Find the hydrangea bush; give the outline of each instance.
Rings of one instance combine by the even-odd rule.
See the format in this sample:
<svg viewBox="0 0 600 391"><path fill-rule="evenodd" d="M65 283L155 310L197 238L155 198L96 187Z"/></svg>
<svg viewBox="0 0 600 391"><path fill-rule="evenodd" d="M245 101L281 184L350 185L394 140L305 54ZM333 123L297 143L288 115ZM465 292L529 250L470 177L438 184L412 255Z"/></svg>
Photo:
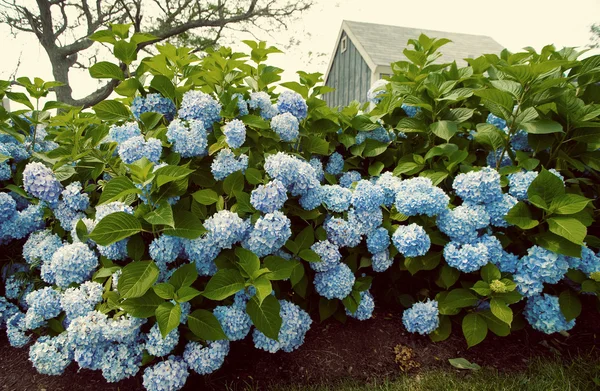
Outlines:
<svg viewBox="0 0 600 391"><path fill-rule="evenodd" d="M299 72L299 82L279 83L282 70L264 63L278 49L249 41L250 55L222 48L197 56L190 49L158 44L158 55L141 59L117 49L152 38L137 33L129 37L126 25L116 25L91 37L114 45L119 65L103 61L90 68L92 77L116 80L119 98L100 102L89 111L48 100L41 109L38 102L57 84L23 78L17 81L28 93L17 92L8 82L0 82L0 95L28 108L15 111L0 110L0 242L14 258L2 265L3 295L0 299L0 322L13 346L30 346L30 360L41 374L60 375L73 361L81 368L100 370L109 383L141 373L147 390L178 390L192 372L209 375L222 365L234 341L250 337L258 349L289 352L299 348L314 321L350 317L361 321L371 318L378 304L403 309L402 323L407 330L441 341L461 327L469 347L483 341L489 331L504 337L525 321L544 333L568 332L581 311L580 295L597 295L600 279L597 205L599 170L600 56L578 60L579 53L571 49L491 54L467 60L468 66L434 63L447 40L418 37L404 53L408 60L392 64L394 75L373 85L368 103L330 109L320 97L331 90L320 84L322 75Z"/></svg>

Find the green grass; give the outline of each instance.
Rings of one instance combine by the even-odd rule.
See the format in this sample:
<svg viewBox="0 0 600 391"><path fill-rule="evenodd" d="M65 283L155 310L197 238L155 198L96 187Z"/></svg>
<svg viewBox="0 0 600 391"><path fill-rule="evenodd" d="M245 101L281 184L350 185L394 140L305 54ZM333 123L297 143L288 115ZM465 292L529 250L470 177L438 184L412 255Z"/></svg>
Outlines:
<svg viewBox="0 0 600 391"><path fill-rule="evenodd" d="M476 391L506 391L510 390L527 391L553 391L600 390L593 380L598 377L600 381L600 361L590 358L580 357L568 364L563 363L557 360L539 359L533 360L529 368L525 371L505 373L498 373L496 369L484 368L478 371L460 371L455 369L422 371L418 373L409 375L403 375L396 379L369 383L361 383L354 380L331 385L291 386L274 386L270 389L277 391L361 391L365 390L384 391L435 391L439 390Z"/></svg>

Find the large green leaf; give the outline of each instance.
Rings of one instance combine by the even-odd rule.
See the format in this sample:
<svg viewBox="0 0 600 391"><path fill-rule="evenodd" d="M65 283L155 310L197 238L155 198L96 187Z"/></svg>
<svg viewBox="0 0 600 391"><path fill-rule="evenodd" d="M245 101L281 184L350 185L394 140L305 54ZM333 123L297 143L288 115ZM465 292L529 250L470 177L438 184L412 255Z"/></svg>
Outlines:
<svg viewBox="0 0 600 391"><path fill-rule="evenodd" d="M118 291L121 297L126 299L131 298L141 297L149 290L159 277L159 268L151 261L140 261L138 262L133 262L128 264L122 269L122 273L118 280Z"/></svg>
<svg viewBox="0 0 600 391"><path fill-rule="evenodd" d="M105 100L92 107L99 119L107 121L122 121L130 119L130 114L126 106L119 102L114 100Z"/></svg>
<svg viewBox="0 0 600 391"><path fill-rule="evenodd" d="M508 305L502 300L493 298L490 303L490 307L492 314L505 323L510 326L513 319L513 315L512 311Z"/></svg>
<svg viewBox="0 0 600 391"><path fill-rule="evenodd" d="M204 189L196 192L192 194L193 198L199 203L203 205L211 205L217 202L219 198L219 196L214 190L210 189Z"/></svg>
<svg viewBox="0 0 600 391"><path fill-rule="evenodd" d="M212 300L219 301L231 296L241 290L245 288L245 281L244 279L238 270L230 269L222 269L217 272L209 281L202 295Z"/></svg>
<svg viewBox="0 0 600 391"><path fill-rule="evenodd" d="M568 216L553 216L548 219L549 230L555 234L564 238L578 245L583 245L583 241L587 233L587 229L577 218Z"/></svg>
<svg viewBox="0 0 600 391"><path fill-rule="evenodd" d="M547 170L543 169L531 183L527 191L529 200L538 206L541 207L539 200L543 201L548 209L553 200L565 194L565 190L563 182L558 177Z"/></svg>
<svg viewBox="0 0 600 391"><path fill-rule="evenodd" d="M238 265L249 277L253 277L255 273L259 270L260 266L260 260L256 254L249 250L240 247L235 248L235 254L238 259Z"/></svg>
<svg viewBox="0 0 600 391"><path fill-rule="evenodd" d="M458 129L457 123L452 121L438 121L440 122L435 122L430 125L431 131L437 136L447 141L447 142L457 133Z"/></svg>
<svg viewBox="0 0 600 391"><path fill-rule="evenodd" d="M199 237L204 233L207 232L199 219L191 212L181 210L174 213L174 228L165 230L163 234L190 239L195 239Z"/></svg>
<svg viewBox="0 0 600 391"><path fill-rule="evenodd" d="M226 334L224 332L220 323L212 312L202 309L198 309L189 314L187 323L191 331L198 337L204 340L209 341L221 340L228 339Z"/></svg>
<svg viewBox="0 0 600 391"><path fill-rule="evenodd" d="M133 183L130 179L124 176L120 176L112 179L108 182L106 184L102 190L98 204L99 205L119 200L129 194L136 193L140 192Z"/></svg>
<svg viewBox="0 0 600 391"><path fill-rule="evenodd" d="M160 332L164 338L173 330L178 327L180 323L181 313L181 307L179 303L175 305L170 302L164 302L157 308L155 313Z"/></svg>
<svg viewBox="0 0 600 391"><path fill-rule="evenodd" d="M476 295L471 292L470 290L462 288L458 288L450 291L444 300L442 304L444 307L454 309L474 306L479 300Z"/></svg>
<svg viewBox="0 0 600 391"><path fill-rule="evenodd" d="M280 303L274 296L268 295L260 305L257 296L252 297L248 303L246 310L251 319L254 326L266 336L274 340L278 340L282 322L280 314Z"/></svg>
<svg viewBox="0 0 600 391"><path fill-rule="evenodd" d="M543 134L560 133L564 133L563 128L561 124L557 122L549 120L538 120L521 124L521 127L526 131L531 134Z"/></svg>
<svg viewBox="0 0 600 391"><path fill-rule="evenodd" d="M194 263L190 263L184 265L180 267L174 272L168 282L173 285L176 291L183 287L187 287L191 286L198 277L198 273L196 267Z"/></svg>
<svg viewBox="0 0 600 391"><path fill-rule="evenodd" d="M174 218L172 208L170 204L166 201L164 201L159 204L158 208L152 211L144 216L144 220L153 225L165 225L170 227L174 227Z"/></svg>
<svg viewBox="0 0 600 391"><path fill-rule="evenodd" d="M181 166L167 165L156 170L154 174L155 174L157 186L160 187L168 183L178 181L187 178L194 171L186 167Z"/></svg>
<svg viewBox="0 0 600 391"><path fill-rule="evenodd" d="M478 314L484 318L488 327L488 329L498 336L505 336L509 335L511 330L510 326L493 315L491 311L487 309L487 311L478 312Z"/></svg>
<svg viewBox="0 0 600 391"><path fill-rule="evenodd" d="M165 301L157 295L153 290L148 290L143 296L135 298L126 299L119 304L120 307L130 315L137 318L148 318L155 315L155 312L159 305L161 305Z"/></svg>
<svg viewBox="0 0 600 391"><path fill-rule="evenodd" d="M133 235L141 231L142 227L141 224L137 218L125 212L115 212L103 218L89 235L91 239L100 245L106 246Z"/></svg>
<svg viewBox="0 0 600 391"><path fill-rule="evenodd" d="M528 206L524 202L520 201L511 208L504 218L507 222L520 228L524 230L531 229L539 225L539 222L533 218Z"/></svg>
<svg viewBox="0 0 600 391"><path fill-rule="evenodd" d="M487 323L483 317L476 313L469 313L463 318L462 327L463 333L469 347L475 346L484 340L487 335L488 329Z"/></svg>
<svg viewBox="0 0 600 391"><path fill-rule="evenodd" d="M553 200L550 206L550 210L556 213L565 215L577 213L583 210L588 204L591 200L579 195L573 194L565 194L558 197Z"/></svg>
<svg viewBox="0 0 600 391"><path fill-rule="evenodd" d="M106 78L111 79L124 80L124 75L122 70L116 65L112 63L108 62L98 62L90 67L89 70L90 74L93 78L100 79Z"/></svg>
<svg viewBox="0 0 600 391"><path fill-rule="evenodd" d="M568 289L560 293L559 299L559 303L562 314L563 314L568 322L574 319L579 316L582 310L582 305L576 293Z"/></svg>

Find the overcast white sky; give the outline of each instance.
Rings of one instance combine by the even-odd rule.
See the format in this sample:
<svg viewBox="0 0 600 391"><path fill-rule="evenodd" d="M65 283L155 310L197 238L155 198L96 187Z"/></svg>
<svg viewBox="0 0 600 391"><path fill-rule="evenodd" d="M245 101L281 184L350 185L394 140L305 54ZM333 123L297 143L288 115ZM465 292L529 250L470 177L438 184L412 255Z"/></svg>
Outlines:
<svg viewBox="0 0 600 391"><path fill-rule="evenodd" d="M295 71L300 70L325 72L342 20L350 20L454 32L488 35L513 52L528 45L538 49L547 44L553 44L558 47L569 46L583 47L589 43L591 24L600 21L600 0L572 0L568 2L553 0L503 0L495 2L464 0L436 0L414 1L390 0L315 0L315 6L289 25L289 29L271 37L262 34L258 36L281 48L291 41L300 42L288 49L285 54L273 55L271 63L285 69L284 80L296 79ZM34 37L23 34L14 39L6 26L0 26L0 34L4 38L2 48L3 59L0 63L0 78L8 78L14 71L20 58L19 76L39 76L46 80L52 80L50 65L45 52ZM77 97L97 88L98 83L83 72L73 72L71 83ZM232 36L225 42L242 51L246 46L238 43L241 37Z"/></svg>

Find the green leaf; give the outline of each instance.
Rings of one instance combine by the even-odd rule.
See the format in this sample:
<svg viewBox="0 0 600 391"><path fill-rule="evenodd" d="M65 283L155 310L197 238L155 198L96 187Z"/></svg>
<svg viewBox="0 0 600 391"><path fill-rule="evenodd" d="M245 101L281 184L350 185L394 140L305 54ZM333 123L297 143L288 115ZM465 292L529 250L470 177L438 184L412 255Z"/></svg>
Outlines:
<svg viewBox="0 0 600 391"><path fill-rule="evenodd" d="M164 201L159 204L159 207L151 212L144 216L144 220L153 225L165 225L170 227L174 227L174 218L172 208L170 204L166 201Z"/></svg>
<svg viewBox="0 0 600 391"><path fill-rule="evenodd" d="M533 219L530 211L528 206L524 202L520 201L511 208L504 218L507 222L520 228L526 230L533 228L539 225L538 221Z"/></svg>
<svg viewBox="0 0 600 391"><path fill-rule="evenodd" d="M373 122L368 116L364 115L358 115L352 119L351 122L351 126L355 129L359 131L369 131L374 130L380 127L381 126L377 123Z"/></svg>
<svg viewBox="0 0 600 391"><path fill-rule="evenodd" d="M273 290L271 283L266 277L262 276L253 281L253 285L256 289L256 297L258 300L258 304L261 305L266 297L267 297L271 294Z"/></svg>
<svg viewBox="0 0 600 391"><path fill-rule="evenodd" d="M151 261L139 261L127 264L122 270L122 273L118 280L118 292L122 298L135 298L143 296L152 286L155 283L159 276L159 268Z"/></svg>
<svg viewBox="0 0 600 391"><path fill-rule="evenodd" d="M557 122L549 120L539 120L531 122L523 123L522 122L521 126L527 133L534 134L545 134L560 133L564 133L563 128L561 124Z"/></svg>
<svg viewBox="0 0 600 391"><path fill-rule="evenodd" d="M371 139L367 139L364 144L365 145L363 153L363 157L372 157L379 156L387 150L389 143L385 143L375 140Z"/></svg>
<svg viewBox="0 0 600 391"><path fill-rule="evenodd" d="M282 320L279 313L280 311L280 303L274 296L268 295L260 305L257 296L252 297L248 303L246 310L251 319L254 326L266 336L274 340L278 340L280 328L282 324Z"/></svg>
<svg viewBox="0 0 600 391"><path fill-rule="evenodd" d="M248 193L241 191L234 191L234 195L236 199L237 211L243 213L252 213L256 212L250 201L251 197Z"/></svg>
<svg viewBox="0 0 600 391"><path fill-rule="evenodd" d="M440 271L440 281L442 282L441 286L446 289L452 287L457 281L460 275L460 271L451 267L445 264Z"/></svg>
<svg viewBox="0 0 600 391"><path fill-rule="evenodd" d="M242 191L244 187L244 176L240 170L231 174L225 178L223 184L223 188L226 194L230 195L230 196L234 195L234 191Z"/></svg>
<svg viewBox="0 0 600 391"><path fill-rule="evenodd" d="M30 101L26 94L19 92L6 92L6 97L11 100L18 103L22 104L26 106L32 110L34 110L34 106L33 105Z"/></svg>
<svg viewBox="0 0 600 391"><path fill-rule="evenodd" d="M167 165L158 169L154 172L156 179L157 186L161 187L166 184L171 182L175 182L186 178L195 171L186 167L180 166L171 165Z"/></svg>
<svg viewBox="0 0 600 391"><path fill-rule="evenodd" d="M321 262L321 258L320 257L316 252L311 249L303 249L298 254L300 258L308 262Z"/></svg>
<svg viewBox="0 0 600 391"><path fill-rule="evenodd" d="M462 288L458 288L449 292L445 299L443 301L443 307L454 309L459 308L471 307L475 305L480 300L470 290Z"/></svg>
<svg viewBox="0 0 600 391"><path fill-rule="evenodd" d="M239 267L250 277L251 277L259 270L260 266L260 260L257 255L253 252L249 250L245 249L241 247L235 247L235 254L239 260L238 263Z"/></svg>
<svg viewBox="0 0 600 391"><path fill-rule="evenodd" d="M486 123L487 124L480 124L476 125L477 131L474 136L475 141L483 145L489 146L494 151L504 147L505 145L505 136L502 131L498 129L494 126Z"/></svg>
<svg viewBox="0 0 600 391"><path fill-rule="evenodd" d="M509 325L499 319L495 316L489 310L487 311L478 312L478 314L484 318L488 327L488 329L498 336L508 336L511 329Z"/></svg>
<svg viewBox="0 0 600 391"><path fill-rule="evenodd" d="M498 280L501 279L501 273L499 269L491 262L486 265L482 267L480 271L482 279L488 283L490 283L494 280Z"/></svg>
<svg viewBox="0 0 600 391"><path fill-rule="evenodd" d="M477 293L482 296L489 296L492 292L488 283L484 281L477 281L471 288L471 290L475 291Z"/></svg>
<svg viewBox="0 0 600 391"><path fill-rule="evenodd" d="M150 84L150 87L161 93L162 96L170 99L174 101L175 99L175 87L169 78L165 76L161 75L155 75Z"/></svg>
<svg viewBox="0 0 600 391"><path fill-rule="evenodd" d="M190 239L195 239L199 237L207 231L204 227L199 219L191 212L181 210L174 213L174 228L165 230L163 234Z"/></svg>
<svg viewBox="0 0 600 391"><path fill-rule="evenodd" d="M93 231L89 235L88 237L100 245L106 246L133 235L141 231L142 227L141 224L137 218L125 212L115 212L103 218L96 226Z"/></svg>
<svg viewBox="0 0 600 391"><path fill-rule="evenodd" d="M511 325L513 318L513 313L509 306L503 301L498 299L493 298L490 303L490 307L492 314L505 323L509 326Z"/></svg>
<svg viewBox="0 0 600 391"><path fill-rule="evenodd" d="M141 86L140 82L135 78L132 77L125 80L118 85L114 90L119 95L127 97L131 97L135 95L135 94Z"/></svg>
<svg viewBox="0 0 600 391"><path fill-rule="evenodd" d="M474 370L476 371L481 369L481 368L478 364L472 363L467 360L464 358L454 358L452 359L448 359L449 363L454 367L459 369Z"/></svg>
<svg viewBox="0 0 600 391"><path fill-rule="evenodd" d="M297 266L298 262L291 260L287 260L283 258L275 256L269 256L264 259L264 265L269 269L269 273L265 274L265 277L270 280L282 280L289 279L295 267Z"/></svg>
<svg viewBox="0 0 600 391"><path fill-rule="evenodd" d="M576 293L568 289L562 292L559 297L559 303L562 314L563 314L568 322L574 319L579 316L582 310L582 305Z"/></svg>
<svg viewBox="0 0 600 391"><path fill-rule="evenodd" d="M180 303L189 301L198 296L201 295L201 292L194 288L187 286L185 286L177 290L175 297L176 301Z"/></svg>
<svg viewBox="0 0 600 391"><path fill-rule="evenodd" d="M335 300L329 300L323 297L321 297L319 301L319 314L321 322L332 316L336 311L339 305L339 301L334 299Z"/></svg>
<svg viewBox="0 0 600 391"><path fill-rule="evenodd" d="M447 141L447 142L457 133L458 129L457 123L452 121L441 121L430 124L431 131L437 136Z"/></svg>
<svg viewBox="0 0 600 391"><path fill-rule="evenodd" d="M452 328L452 324L449 317L441 314L440 318L440 322L438 327L436 330L429 334L430 339L434 342L439 342L445 340L450 336Z"/></svg>
<svg viewBox="0 0 600 391"><path fill-rule="evenodd" d="M262 117L254 115L246 115L239 118L244 122L244 124L250 127L261 129L270 129L270 123L262 118Z"/></svg>
<svg viewBox="0 0 600 391"><path fill-rule="evenodd" d="M146 249L146 245L140 233L129 238L127 245L127 255L135 261L140 261L143 257Z"/></svg>
<svg viewBox="0 0 600 391"><path fill-rule="evenodd" d="M114 45L114 52L115 57L122 61L124 63L128 65L137 59L137 45L134 43L123 41L117 41Z"/></svg>
<svg viewBox="0 0 600 391"><path fill-rule="evenodd" d="M178 268L173 274L169 280L169 283L174 286L175 290L179 290L183 287L188 287L192 285L198 276L196 267L194 263L188 263Z"/></svg>
<svg viewBox="0 0 600 391"><path fill-rule="evenodd" d="M107 121L124 121L130 119L130 114L126 106L119 102L114 100L105 100L92 107L99 119Z"/></svg>
<svg viewBox="0 0 600 391"><path fill-rule="evenodd" d="M245 173L246 181L251 184L256 185L262 182L263 180L262 174L260 170L253 168L248 168Z"/></svg>
<svg viewBox="0 0 600 391"><path fill-rule="evenodd" d="M554 199L550 205L550 210L555 213L565 215L577 213L583 210L588 204L591 200L582 196L574 194L565 194Z"/></svg>
<svg viewBox="0 0 600 391"><path fill-rule="evenodd" d="M551 251L561 254L578 258L581 257L581 246L574 243L562 237L551 232L545 232L535 237L536 243L541 246Z"/></svg>
<svg viewBox="0 0 600 391"><path fill-rule="evenodd" d="M313 227L309 225L300 232L296 237L294 241L298 249L299 250L294 252L296 253L301 250L310 248L314 243L315 238L314 237L314 231Z"/></svg>
<svg viewBox="0 0 600 391"><path fill-rule="evenodd" d="M174 305L174 304L170 302L160 304L156 310L156 320L161 333L164 339L172 330L177 328L181 319L181 306L178 304Z"/></svg>
<svg viewBox="0 0 600 391"><path fill-rule="evenodd" d="M126 299L117 305L122 308L129 314L134 317L139 318L148 318L155 315L155 312L158 306L165 302L152 290L148 290L142 297L132 298Z"/></svg>
<svg viewBox="0 0 600 391"><path fill-rule="evenodd" d="M214 190L210 189L203 189L192 194L192 197L199 203L203 205L211 205L217 202L219 198L219 196Z"/></svg>
<svg viewBox="0 0 600 391"><path fill-rule="evenodd" d="M224 340L228 339L222 328L220 323L212 312L202 309L198 309L189 314L187 323L193 334L202 339L207 341Z"/></svg>
<svg viewBox="0 0 600 391"><path fill-rule="evenodd" d="M529 199L532 203L535 196L542 200L545 204L549 206L555 198L558 198L566 193L563 182L555 175L545 169L544 168L532 182L527 191Z"/></svg>
<svg viewBox="0 0 600 391"><path fill-rule="evenodd" d="M428 252L426 255L417 257L409 258L405 258L405 265L409 272L413 275L419 271L424 270L426 271L435 269L441 261L441 252Z"/></svg>
<svg viewBox="0 0 600 391"><path fill-rule="evenodd" d="M383 162L377 161L375 162L369 166L368 171L369 175L376 177L380 175L381 171L383 170L385 166Z"/></svg>
<svg viewBox="0 0 600 391"><path fill-rule="evenodd" d="M124 80L124 75L122 70L116 65L112 63L108 62L98 62L90 67L89 70L90 75L94 78L99 79L107 78L110 79Z"/></svg>
<svg viewBox="0 0 600 391"><path fill-rule="evenodd" d="M160 297L163 299L170 300L174 298L175 292L175 287L169 283L161 283L154 286L153 287L154 292Z"/></svg>
<svg viewBox="0 0 600 391"><path fill-rule="evenodd" d="M463 318L462 327L463 333L466 339L469 348L478 344L484 340L487 335L488 329L485 319L476 313L469 313Z"/></svg>
<svg viewBox="0 0 600 391"><path fill-rule="evenodd" d="M324 155L328 155L329 149L329 143L324 139L317 136L311 135L307 137L303 143L303 149L307 151L307 152L311 154Z"/></svg>
<svg viewBox="0 0 600 391"><path fill-rule="evenodd" d="M547 220L550 232L562 237L578 245L583 245L583 241L587 233L587 229L577 218L566 216L553 216Z"/></svg>
<svg viewBox="0 0 600 391"><path fill-rule="evenodd" d="M217 301L227 298L245 288L245 281L244 279L238 270L230 269L222 269L217 272L208 282L204 291L202 294L206 298Z"/></svg>
<svg viewBox="0 0 600 391"><path fill-rule="evenodd" d="M98 205L109 203L114 201L119 200L129 194L141 192L138 190L130 179L124 176L120 176L112 179L106 183L100 194L100 198L98 202Z"/></svg>

